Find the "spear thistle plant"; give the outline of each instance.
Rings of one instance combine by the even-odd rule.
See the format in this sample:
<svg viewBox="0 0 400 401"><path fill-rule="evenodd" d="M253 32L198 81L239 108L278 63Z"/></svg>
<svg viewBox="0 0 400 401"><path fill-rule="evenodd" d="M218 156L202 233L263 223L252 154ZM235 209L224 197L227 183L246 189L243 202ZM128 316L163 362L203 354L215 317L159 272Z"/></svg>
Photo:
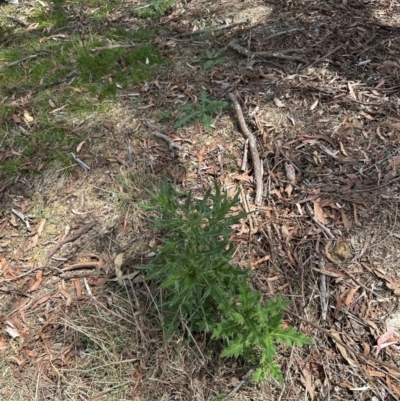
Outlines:
<svg viewBox="0 0 400 401"><path fill-rule="evenodd" d="M283 329L283 314L289 302L279 296L274 300L260 301L260 293L252 291L248 282L249 272L232 266L230 262L235 250L230 240L231 226L238 223L244 216L243 212L235 215L232 211L238 202L238 194L230 201L217 184L213 190L209 189L202 200L194 199L192 193L181 195L165 180L157 192L150 192L151 202L141 207L152 214L152 222L162 235L162 246L158 249L151 249L156 255L149 264L141 266L149 272L147 279L159 281L160 299L158 306L164 317L164 324L167 337L182 327L182 321L193 334L201 331L211 333L211 339L223 340L224 347L222 357L241 357L245 360L258 365L253 376L254 381L263 381L268 373L277 379L282 381L282 374L274 359L278 343L289 346L310 344L310 340L294 328Z"/></svg>

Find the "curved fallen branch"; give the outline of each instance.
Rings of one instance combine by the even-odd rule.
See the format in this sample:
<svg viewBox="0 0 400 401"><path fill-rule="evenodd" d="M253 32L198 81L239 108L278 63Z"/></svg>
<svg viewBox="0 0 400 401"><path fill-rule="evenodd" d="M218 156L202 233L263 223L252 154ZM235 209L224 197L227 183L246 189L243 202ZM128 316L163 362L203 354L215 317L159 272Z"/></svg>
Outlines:
<svg viewBox="0 0 400 401"><path fill-rule="evenodd" d="M169 150L172 151L173 149L174 148L180 151L183 151L184 149L183 147L177 144L170 138L168 136L157 131L157 127L148 121L146 120L142 120L145 125L149 128L150 128L152 132L151 133L154 137L162 139L168 143Z"/></svg>
<svg viewBox="0 0 400 401"><path fill-rule="evenodd" d="M236 43L230 42L227 46L242 55L250 58L254 56L264 57L278 59L293 61L297 61L302 63L307 64L306 60L298 56L290 56L282 53L297 53L301 51L301 49L285 49L281 51L259 52L252 52Z"/></svg>
<svg viewBox="0 0 400 401"><path fill-rule="evenodd" d="M48 260L64 245L70 242L74 241L84 234L91 230L96 224L96 223L97 222L93 221L76 230L75 233L70 236L65 238L57 243L49 252L46 257L46 260Z"/></svg>
<svg viewBox="0 0 400 401"><path fill-rule="evenodd" d="M181 37L185 37L199 34L215 32L215 31L219 31L224 29L228 29L235 26L243 24L248 24L250 20L246 19L242 19L232 23L223 25L221 26L211 28L201 29L196 31L181 33L176 36Z"/></svg>
<svg viewBox="0 0 400 401"><path fill-rule="evenodd" d="M238 94L229 93L230 100L232 101L241 130L243 135L249 142L249 147L252 158L252 163L253 163L255 183L256 187L255 204L260 205L262 200L263 188L263 177L261 165L261 161L258 153L256 140L254 136L248 128L244 119L243 113L238 100Z"/></svg>

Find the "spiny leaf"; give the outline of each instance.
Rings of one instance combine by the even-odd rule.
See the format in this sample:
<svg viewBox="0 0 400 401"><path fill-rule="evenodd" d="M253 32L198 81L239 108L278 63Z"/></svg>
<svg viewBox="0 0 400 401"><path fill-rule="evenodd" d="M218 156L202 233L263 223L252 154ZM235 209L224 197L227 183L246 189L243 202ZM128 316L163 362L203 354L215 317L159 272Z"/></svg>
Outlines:
<svg viewBox="0 0 400 401"><path fill-rule="evenodd" d="M243 344L234 342L224 349L221 355L223 357L231 357L233 356L237 358L238 357L243 354Z"/></svg>
<svg viewBox="0 0 400 401"><path fill-rule="evenodd" d="M222 357L241 357L252 363L258 358L259 366L252 378L264 381L266 373L282 380L281 372L273 360L279 343L284 343L289 346L310 344L310 340L294 328L284 329L282 325L283 313L289 303L280 296L262 303L259 293L252 290L247 281L250 271L237 268L229 264L236 249L230 244L231 225L239 222L244 214L233 214L232 209L238 204L238 193L231 201L216 183L213 189L209 188L202 200L194 199L192 194L181 194L165 180L157 192L151 193L152 204L143 206L144 210L149 211L153 214L155 227L163 234L162 245L152 250L156 255L147 266L140 266L148 270L148 279L159 281L160 299L157 310L165 315L165 331L167 336L181 329L181 322L185 321L185 327L195 332L203 331L212 332L211 339L221 339L225 345ZM200 104L194 105L192 110L207 109L211 102L204 90L200 97Z"/></svg>

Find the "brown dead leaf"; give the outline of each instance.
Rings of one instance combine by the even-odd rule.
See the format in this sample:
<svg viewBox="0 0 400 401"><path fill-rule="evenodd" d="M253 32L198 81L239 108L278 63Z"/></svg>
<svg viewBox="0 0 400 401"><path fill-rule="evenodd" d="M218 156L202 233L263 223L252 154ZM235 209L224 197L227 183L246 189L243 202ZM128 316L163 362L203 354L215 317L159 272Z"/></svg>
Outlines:
<svg viewBox="0 0 400 401"><path fill-rule="evenodd" d="M353 299L355 294L358 290L360 287L361 286L357 286L355 287L350 289L348 292L345 300L344 303L345 306L349 306L351 303Z"/></svg>
<svg viewBox="0 0 400 401"><path fill-rule="evenodd" d="M31 309L33 309L38 306L46 302L50 299L51 299L51 296L45 296L41 298L37 301L31 306Z"/></svg>
<svg viewBox="0 0 400 401"><path fill-rule="evenodd" d="M43 43L47 41L48 40L55 38L67 38L70 36L66 34L56 34L54 35L53 35L46 37L39 38L39 43Z"/></svg>
<svg viewBox="0 0 400 401"><path fill-rule="evenodd" d="M82 287L79 279L75 279L73 280L72 280L74 285L77 297L77 299L80 299L82 296Z"/></svg>
<svg viewBox="0 0 400 401"><path fill-rule="evenodd" d="M345 213L343 209L340 209L341 214L342 222L345 228L350 231L352 228L352 223L348 218Z"/></svg>
<svg viewBox="0 0 400 401"><path fill-rule="evenodd" d="M102 124L104 128L105 128L112 133L114 133L115 129L115 126L113 121L108 120L104 120Z"/></svg>
<svg viewBox="0 0 400 401"><path fill-rule="evenodd" d="M288 184L285 188L285 192L286 192L289 198L290 198L293 191L293 186L290 184Z"/></svg>
<svg viewBox="0 0 400 401"><path fill-rule="evenodd" d="M123 284L122 276L123 274L121 268L123 261L124 253L121 253L117 255L114 261L114 266L118 283L122 286Z"/></svg>
<svg viewBox="0 0 400 401"><path fill-rule="evenodd" d="M6 321L5 327L4 331L11 337L14 339L20 336L18 329L16 328L12 322L8 321Z"/></svg>
<svg viewBox="0 0 400 401"><path fill-rule="evenodd" d="M349 357L347 351L342 345L337 342L336 341L336 346L338 349L341 355L350 365L354 366L355 364L353 360ZM337 339L335 340L341 341L340 334L331 330L331 334L334 340Z"/></svg>
<svg viewBox="0 0 400 401"><path fill-rule="evenodd" d="M2 352L6 350L7 348L8 350L9 345L8 341L4 338L6 337L0 336L0 352Z"/></svg>
<svg viewBox="0 0 400 401"><path fill-rule="evenodd" d="M319 202L318 201L314 201L313 203L314 207L314 213L315 217L320 223L325 224L329 224L329 220L327 219Z"/></svg>
<svg viewBox="0 0 400 401"><path fill-rule="evenodd" d="M388 164L385 169L385 171L388 171L398 166L399 164L400 166L400 157L395 157L397 158L392 159Z"/></svg>
<svg viewBox="0 0 400 401"><path fill-rule="evenodd" d="M400 288L399 286L396 278L392 276L393 277L389 277L388 281L386 282L386 286L393 291L394 295L399 296L400 296Z"/></svg>
<svg viewBox="0 0 400 401"><path fill-rule="evenodd" d="M310 396L311 400L313 400L315 396L314 386L313 385L312 376L311 372L307 369L305 368L306 369L302 369L302 373L304 380L302 380L302 382L306 388Z"/></svg>
<svg viewBox="0 0 400 401"><path fill-rule="evenodd" d="M6 359L16 362L20 367L24 365L26 361L23 359L18 359L18 358L14 356L11 356Z"/></svg>
<svg viewBox="0 0 400 401"><path fill-rule="evenodd" d="M276 106L280 108L282 108L286 107L284 103L278 98L274 97L276 98L273 99Z"/></svg>
<svg viewBox="0 0 400 401"><path fill-rule="evenodd" d="M27 110L23 110L23 115L25 122L29 123L33 121L34 119L29 113Z"/></svg>
<svg viewBox="0 0 400 401"><path fill-rule="evenodd" d="M1 255L0 258L0 264L2 268L4 274L4 272L7 272L11 270L11 269L10 265L9 265L4 256Z"/></svg>
<svg viewBox="0 0 400 401"><path fill-rule="evenodd" d="M67 299L66 306L68 307L72 304L73 300L72 296L64 289L61 289L59 290L62 295L65 295L63 296Z"/></svg>
<svg viewBox="0 0 400 401"><path fill-rule="evenodd" d="M236 180L241 181L253 182L251 181L253 181L253 177L248 175L249 174L244 173L242 174L235 175L233 178Z"/></svg>
<svg viewBox="0 0 400 401"><path fill-rule="evenodd" d="M38 352L33 350L29 350L26 354L28 357L33 358L37 358L38 354Z"/></svg>
<svg viewBox="0 0 400 401"><path fill-rule="evenodd" d="M91 286L101 287L102 286L109 281L109 278L107 277L103 277L96 279L94 278L90 278L88 281Z"/></svg>
<svg viewBox="0 0 400 401"><path fill-rule="evenodd" d="M250 266L253 268L270 259L270 255L265 255L264 257L260 258L254 262L250 263Z"/></svg>
<svg viewBox="0 0 400 401"><path fill-rule="evenodd" d="M295 182L296 177L295 170L292 164L288 163L285 163L286 178L290 184L294 184Z"/></svg>
<svg viewBox="0 0 400 401"><path fill-rule="evenodd" d="M350 97L354 100L357 100L357 97L353 88L353 85L349 82L348 81L348 85L349 93Z"/></svg>
<svg viewBox="0 0 400 401"><path fill-rule="evenodd" d="M36 234L32 237L32 240L30 244L26 247L25 252L26 252L32 249L38 245L39 240L39 236L40 235Z"/></svg>
<svg viewBox="0 0 400 401"><path fill-rule="evenodd" d="M12 114L10 118L12 120L17 124L20 124L22 121L20 117L16 114Z"/></svg>
<svg viewBox="0 0 400 401"><path fill-rule="evenodd" d="M354 128L362 130L363 129L363 125L362 125L361 121L355 118L353 118L352 121L352 125Z"/></svg>
<svg viewBox="0 0 400 401"><path fill-rule="evenodd" d="M38 227L37 228L37 233L40 238L41 236L46 222L46 218L42 218L39 223Z"/></svg>
<svg viewBox="0 0 400 401"><path fill-rule="evenodd" d="M340 148L342 153L346 156L348 156L348 155L345 150L343 143L340 141L339 142Z"/></svg>
<svg viewBox="0 0 400 401"><path fill-rule="evenodd" d="M198 153L198 162L200 166L203 162L204 158L204 154L206 150L206 148L207 147L203 146Z"/></svg>
<svg viewBox="0 0 400 401"><path fill-rule="evenodd" d="M218 173L219 173L220 169L220 167L218 166L213 166L205 170L205 173L210 175L214 175Z"/></svg>
<svg viewBox="0 0 400 401"><path fill-rule="evenodd" d="M39 287L43 280L42 274L42 270L37 270L35 278L35 282L32 285L27 291L28 292L32 292L36 290Z"/></svg>
<svg viewBox="0 0 400 401"><path fill-rule="evenodd" d="M371 348L369 344L365 342L362 343L363 349L363 354L365 355L369 355L370 353Z"/></svg>
<svg viewBox="0 0 400 401"><path fill-rule="evenodd" d="M81 149L86 142L87 141L83 141L79 143L76 149L76 153L79 153Z"/></svg>

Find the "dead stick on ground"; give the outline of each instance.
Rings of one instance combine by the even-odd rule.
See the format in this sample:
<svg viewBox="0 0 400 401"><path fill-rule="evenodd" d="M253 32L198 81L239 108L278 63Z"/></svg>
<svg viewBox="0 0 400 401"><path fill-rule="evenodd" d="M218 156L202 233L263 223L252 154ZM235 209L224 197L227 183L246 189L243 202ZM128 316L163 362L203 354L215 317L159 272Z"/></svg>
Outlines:
<svg viewBox="0 0 400 401"><path fill-rule="evenodd" d="M254 56L263 57L268 57L277 59L281 59L294 61L298 61L306 65L306 60L300 57L294 56L289 56L281 53L293 53L303 51L300 49L286 49L281 51L271 52L252 52L236 43L232 41L228 45L228 47L249 58L256 57Z"/></svg>
<svg viewBox="0 0 400 401"><path fill-rule="evenodd" d="M249 145L254 171L255 183L256 187L255 204L260 205L262 201L263 185L263 180L261 166L261 162L257 148L256 140L254 136L250 131L247 126L238 100L238 94L229 93L229 96L233 104L236 114L242 133L245 138L249 140Z"/></svg>
<svg viewBox="0 0 400 401"><path fill-rule="evenodd" d="M65 267L61 269L64 272L81 269L95 268L95 269L99 270L101 265L103 265L103 261L97 261L95 262L84 262L71 265Z"/></svg>
<svg viewBox="0 0 400 401"><path fill-rule="evenodd" d="M8 15L7 14L7 18L24 27L27 27L28 25L28 23L27 22L15 17Z"/></svg>
<svg viewBox="0 0 400 401"><path fill-rule="evenodd" d="M292 29L285 31L278 32L267 37L263 38L263 42L264 42L273 38L283 35L292 33L298 31L304 31L304 28L296 28Z"/></svg>
<svg viewBox="0 0 400 401"><path fill-rule="evenodd" d="M166 135L158 132L152 132L152 135L156 137L164 140L168 143L169 147L169 150L172 150L172 148L175 148L181 151L185 150L184 149L183 147L173 142L173 140Z"/></svg>
<svg viewBox="0 0 400 401"><path fill-rule="evenodd" d="M37 55L31 55L26 57L9 63L4 66L7 67L11 67L20 63L26 61L37 58L39 56Z"/></svg>
<svg viewBox="0 0 400 401"><path fill-rule="evenodd" d="M334 239L335 237L331 232L330 230L317 220L312 211L311 208L307 202L306 204L306 210L308 214L315 224L322 229L324 233L328 236L329 239Z"/></svg>
<svg viewBox="0 0 400 401"><path fill-rule="evenodd" d="M366 355L355 350L340 340L329 331L312 322L309 321L290 311L285 312L293 316L323 333L334 340L334 341L344 348L349 352L358 357L364 359L367 363L371 365L376 364L387 368L400 373L400 368L394 365L385 362L373 357Z"/></svg>
<svg viewBox="0 0 400 401"><path fill-rule="evenodd" d="M91 229L96 225L96 222L90 222L81 228L77 230L74 234L62 240L55 245L49 252L46 257L46 260L50 259L62 246L70 242L74 241L82 235L89 231Z"/></svg>
<svg viewBox="0 0 400 401"><path fill-rule="evenodd" d="M119 45L115 45L107 46L92 48L91 51L94 52L98 51L111 49L118 48L128 48L133 47L136 45L134 44L121 44Z"/></svg>
<svg viewBox="0 0 400 401"><path fill-rule="evenodd" d="M179 151L183 151L184 149L183 147L177 144L170 138L168 136L157 131L157 127L149 121L145 119L141 121L146 125L146 126L152 130L151 134L156 137L165 140L168 144L170 152L171 151L175 148L179 150Z"/></svg>
<svg viewBox="0 0 400 401"><path fill-rule="evenodd" d="M238 385L233 388L222 400L223 401L225 401L232 397L234 394L238 392L238 391L254 372L254 369L250 369L244 376L242 380L240 381Z"/></svg>
<svg viewBox="0 0 400 401"><path fill-rule="evenodd" d="M308 66L307 66L308 68L312 67L318 63L324 60L339 50L344 46L347 45L348 41L346 44L342 44L338 46L323 56L316 60Z"/></svg>
<svg viewBox="0 0 400 401"><path fill-rule="evenodd" d="M230 24L226 24L218 27L212 28L203 29L191 32L184 33L177 35L180 37L185 37L199 34L212 32L230 28L241 24L247 24L249 20L245 19L241 19L243 20L240 20Z"/></svg>
<svg viewBox="0 0 400 401"><path fill-rule="evenodd" d="M244 146L243 153L242 163L241 166L241 170L244 171L246 170L247 161L248 151L248 145L249 139L246 139Z"/></svg>

